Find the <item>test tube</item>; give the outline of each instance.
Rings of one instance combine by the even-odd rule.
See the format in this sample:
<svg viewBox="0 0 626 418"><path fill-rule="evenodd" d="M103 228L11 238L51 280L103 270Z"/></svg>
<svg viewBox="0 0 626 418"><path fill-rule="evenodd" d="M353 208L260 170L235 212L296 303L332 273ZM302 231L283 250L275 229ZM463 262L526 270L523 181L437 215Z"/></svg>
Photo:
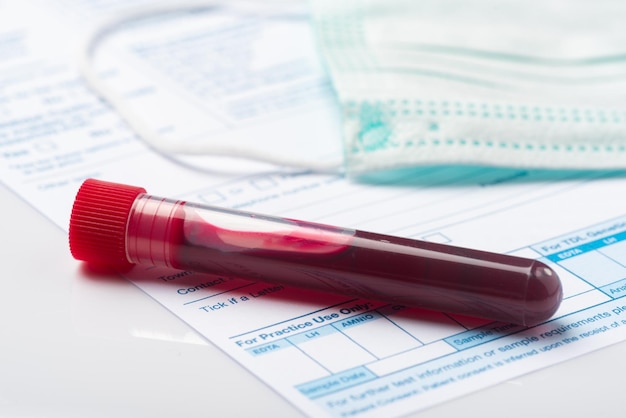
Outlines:
<svg viewBox="0 0 626 418"><path fill-rule="evenodd" d="M562 300L562 287L557 274L545 264L536 260L387 235L276 217L152 196L139 187L88 179L81 186L76 196L71 215L69 237L71 253L77 260L126 268L133 265L164 266L177 269L331 292L356 297L528 326L537 325L553 316Z"/></svg>

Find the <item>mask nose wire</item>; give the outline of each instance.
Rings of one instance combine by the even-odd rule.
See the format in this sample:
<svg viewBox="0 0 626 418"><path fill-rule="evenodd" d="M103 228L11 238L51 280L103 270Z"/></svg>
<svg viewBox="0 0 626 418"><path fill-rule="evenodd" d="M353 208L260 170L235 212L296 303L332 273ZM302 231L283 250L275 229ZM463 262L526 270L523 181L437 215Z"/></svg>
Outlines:
<svg viewBox="0 0 626 418"><path fill-rule="evenodd" d="M224 156L247 159L292 168L321 173L340 173L343 165L343 161L320 161L310 158L299 158L295 156L281 155L274 150L246 145L213 141L196 141L192 143L175 143L156 131L147 124L144 119L138 116L125 99L100 78L94 68L93 61L96 52L105 39L125 26L145 19L185 12L200 12L221 9L233 9L242 14L265 13L269 15L268 11L262 11L251 3L246 1L228 2L228 6L217 0L211 1L191 1L161 4L157 5L151 4L131 8L110 16L97 25L87 37L79 52L78 65L80 74L91 91L108 104L138 137L152 149L167 159L194 169L200 168L176 158L176 156L191 155L201 155ZM297 14L295 10L286 13Z"/></svg>

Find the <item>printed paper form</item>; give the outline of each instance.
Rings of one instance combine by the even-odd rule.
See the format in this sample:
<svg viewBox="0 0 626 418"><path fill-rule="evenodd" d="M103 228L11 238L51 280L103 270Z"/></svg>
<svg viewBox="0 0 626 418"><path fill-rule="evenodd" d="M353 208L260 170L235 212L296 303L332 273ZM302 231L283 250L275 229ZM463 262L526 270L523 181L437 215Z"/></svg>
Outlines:
<svg viewBox="0 0 626 418"><path fill-rule="evenodd" d="M339 177L241 168L212 173L193 171L150 151L118 122L117 118L85 89L65 58L33 47L28 30L13 25L10 32L0 32L4 56L11 56L0 65L0 174L3 181L65 230L73 196L83 177L91 176L145 186L152 193L219 205L538 258L555 268L563 280L566 298L555 319L531 329L430 312L259 283L158 269L132 271L132 281L308 414L315 416L385 416L401 415L607 345L626 338L626 246L626 210L621 200L626 181L609 173L544 173L535 171L440 167L400 173L385 184L353 184ZM206 103L193 98L179 80L164 77L158 82L199 112L206 112ZM128 97L138 103L160 100L169 93L146 90ZM135 86L132 75L119 68L119 78L110 78L123 88ZM189 113L180 116L175 112L168 114L173 137ZM49 2L47 7L81 4L87 17L94 2ZM161 61L143 63L156 77L166 72ZM107 53L133 57L131 49ZM284 135L281 122L274 124L276 135ZM329 132L336 128L332 117L326 121ZM19 6L2 3L3 8Z"/></svg>

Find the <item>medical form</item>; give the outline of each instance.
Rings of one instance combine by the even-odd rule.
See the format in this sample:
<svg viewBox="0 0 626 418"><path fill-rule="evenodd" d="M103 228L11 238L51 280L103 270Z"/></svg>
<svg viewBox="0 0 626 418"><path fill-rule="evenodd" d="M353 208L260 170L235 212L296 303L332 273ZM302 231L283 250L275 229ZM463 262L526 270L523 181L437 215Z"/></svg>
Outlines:
<svg viewBox="0 0 626 418"><path fill-rule="evenodd" d="M263 283L159 268L136 268L123 274L141 289L309 416L401 416L626 339L626 210L621 197L626 186L625 172L559 171L440 166L397 171L371 181L350 181L338 175L283 169L229 159L162 155L138 138L82 82L73 63L71 47L96 17L122 5L92 1L57 0L0 4L0 179L56 224L66 230L73 197L83 179L89 177L140 185L155 193L203 203L540 259L558 272L564 286L564 301L553 319L531 328ZM311 34L304 18L268 19L217 10L137 25L111 39L96 60L103 74L155 128L179 141L198 141L207 135L229 141L258 141L285 151L313 153L321 158L340 152L340 126L329 83L313 51ZM293 53L279 55L272 46L287 38Z"/></svg>

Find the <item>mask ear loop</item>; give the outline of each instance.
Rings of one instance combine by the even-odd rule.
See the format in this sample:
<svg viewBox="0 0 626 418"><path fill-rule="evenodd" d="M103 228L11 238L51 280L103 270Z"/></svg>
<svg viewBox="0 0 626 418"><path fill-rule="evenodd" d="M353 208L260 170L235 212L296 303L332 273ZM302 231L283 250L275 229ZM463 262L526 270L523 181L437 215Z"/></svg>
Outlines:
<svg viewBox="0 0 626 418"><path fill-rule="evenodd" d="M124 98L99 78L93 66L93 58L100 44L110 35L124 26L145 19L174 13L207 11L223 6L220 1L195 1L172 4L150 5L133 8L111 17L95 27L80 50L79 63L79 71L88 87L111 107L140 139L166 158L197 170L198 167L175 158L174 155L201 155L224 156L247 159L292 168L322 173L337 173L341 171L342 161L315 161L311 159L300 159L288 156L277 155L265 149L252 148L235 144L228 144L206 141L200 141L182 145L174 143L154 130L135 113ZM248 2L234 2L241 13L246 13ZM259 7L250 6L257 12Z"/></svg>

